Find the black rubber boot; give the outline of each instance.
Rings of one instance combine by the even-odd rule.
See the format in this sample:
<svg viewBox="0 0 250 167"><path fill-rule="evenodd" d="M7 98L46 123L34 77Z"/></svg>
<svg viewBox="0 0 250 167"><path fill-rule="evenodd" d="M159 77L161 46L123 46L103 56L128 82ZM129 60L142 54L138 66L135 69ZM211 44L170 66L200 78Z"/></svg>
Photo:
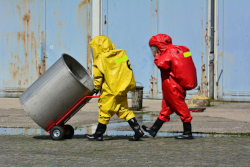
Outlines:
<svg viewBox="0 0 250 167"><path fill-rule="evenodd" d="M186 122L184 123L183 124L183 128L184 130L183 135L176 136L175 139L193 139L191 128L191 123L190 122Z"/></svg>
<svg viewBox="0 0 250 167"><path fill-rule="evenodd" d="M155 137L157 133L162 126L164 122L158 118L157 119L151 128L149 128L144 125L142 125L142 127L144 130L145 131L149 133L152 137Z"/></svg>
<svg viewBox="0 0 250 167"><path fill-rule="evenodd" d="M97 127L96 132L92 135L88 135L87 133L86 137L90 140L95 141L93 140L98 141L103 141L103 134L105 133L107 125L99 123Z"/></svg>
<svg viewBox="0 0 250 167"><path fill-rule="evenodd" d="M135 133L135 135L134 136L129 138L129 141L138 141L144 134L142 130L141 131L140 126L135 118L133 118L128 121L128 122L130 126L133 130Z"/></svg>

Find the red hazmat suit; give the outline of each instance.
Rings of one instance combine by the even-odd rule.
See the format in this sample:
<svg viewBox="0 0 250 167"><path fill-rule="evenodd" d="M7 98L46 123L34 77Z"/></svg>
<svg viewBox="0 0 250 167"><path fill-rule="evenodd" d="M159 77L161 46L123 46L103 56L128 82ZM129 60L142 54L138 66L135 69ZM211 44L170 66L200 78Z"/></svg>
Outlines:
<svg viewBox="0 0 250 167"><path fill-rule="evenodd" d="M188 48L184 46L172 45L172 38L165 34L159 34L152 37L149 42L149 47L156 46L160 52L160 54L155 56L154 62L161 72L162 84L163 96L162 105L162 109L158 117L162 121L166 122L170 120L170 115L174 112L180 116L182 122L190 122L192 119L192 117L185 101L186 94L186 90L191 90L197 86L197 82L196 69L192 59L191 54Z"/></svg>

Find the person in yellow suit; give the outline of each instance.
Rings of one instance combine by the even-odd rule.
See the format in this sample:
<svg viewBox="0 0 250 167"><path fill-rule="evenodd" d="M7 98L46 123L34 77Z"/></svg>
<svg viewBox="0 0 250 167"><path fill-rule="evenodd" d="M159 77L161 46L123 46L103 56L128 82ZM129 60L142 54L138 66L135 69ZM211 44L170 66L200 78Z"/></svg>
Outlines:
<svg viewBox="0 0 250 167"><path fill-rule="evenodd" d="M136 134L128 140L132 141L136 141L140 139L144 134L140 128L140 126L135 118L134 112L128 109L127 95L128 91L134 91L136 86L135 80L132 69L131 65L124 49L115 49L114 45L108 37L104 36L96 36L90 43L93 53L93 62L94 88L93 92L97 94L100 90L101 94L98 102L99 110L99 114L98 125L95 133L91 135L87 135L88 140L92 140L103 141L103 134L105 133L107 124L109 123L111 117L115 114L121 119L125 119L129 124Z"/></svg>

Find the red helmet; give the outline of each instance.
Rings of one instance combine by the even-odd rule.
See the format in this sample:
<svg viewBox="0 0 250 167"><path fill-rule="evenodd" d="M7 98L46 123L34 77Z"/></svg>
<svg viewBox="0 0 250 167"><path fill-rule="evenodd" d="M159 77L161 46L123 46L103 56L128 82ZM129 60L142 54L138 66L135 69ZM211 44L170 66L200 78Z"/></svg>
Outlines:
<svg viewBox="0 0 250 167"><path fill-rule="evenodd" d="M150 47L155 46L159 49L161 53L164 53L166 50L168 46L168 45L172 45L172 38L169 36L165 34L158 34L156 35L151 37L151 39L149 41L149 45Z"/></svg>

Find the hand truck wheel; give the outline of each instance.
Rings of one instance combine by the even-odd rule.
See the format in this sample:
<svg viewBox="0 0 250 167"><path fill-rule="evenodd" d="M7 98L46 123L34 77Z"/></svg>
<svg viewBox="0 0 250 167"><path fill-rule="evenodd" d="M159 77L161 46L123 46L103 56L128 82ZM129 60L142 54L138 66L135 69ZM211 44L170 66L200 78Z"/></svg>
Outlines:
<svg viewBox="0 0 250 167"><path fill-rule="evenodd" d="M74 128L70 125L65 125L65 131L64 138L67 139L72 139L72 138L74 135Z"/></svg>
<svg viewBox="0 0 250 167"><path fill-rule="evenodd" d="M61 126L53 126L50 131L50 135L53 140L62 140L64 137L65 132L63 127Z"/></svg>

